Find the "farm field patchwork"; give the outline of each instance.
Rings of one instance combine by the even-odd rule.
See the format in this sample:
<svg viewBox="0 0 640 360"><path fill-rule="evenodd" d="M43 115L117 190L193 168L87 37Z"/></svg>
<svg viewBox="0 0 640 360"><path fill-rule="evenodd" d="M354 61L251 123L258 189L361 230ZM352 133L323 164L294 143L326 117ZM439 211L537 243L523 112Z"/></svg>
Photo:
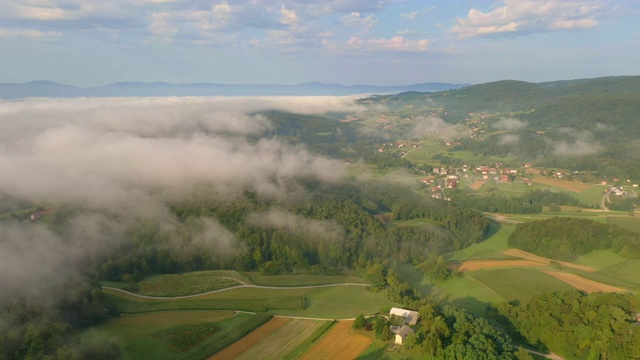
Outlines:
<svg viewBox="0 0 640 360"><path fill-rule="evenodd" d="M630 259L620 263L602 270L597 273L610 277L623 280L640 287L640 259Z"/></svg>
<svg viewBox="0 0 640 360"><path fill-rule="evenodd" d="M292 319L285 325L270 333L262 333L263 338L258 343L239 355L236 359L241 360L257 360L284 359L318 329L326 323L325 321L298 319ZM244 338L238 341L240 343L244 342Z"/></svg>
<svg viewBox="0 0 640 360"><path fill-rule="evenodd" d="M563 272L551 271L545 271L546 274L553 276L580 290L588 293L595 292L626 292L627 290L622 288L604 284L584 278L578 275Z"/></svg>
<svg viewBox="0 0 640 360"><path fill-rule="evenodd" d="M280 286L284 287L320 285L342 283L350 283L369 284L364 278L356 276L341 276L319 275L263 275L259 273L243 273L253 284L265 286Z"/></svg>
<svg viewBox="0 0 640 360"><path fill-rule="evenodd" d="M338 359L347 360L356 358L366 349L371 345L372 339L366 336L358 334L354 334L352 327L353 321L341 321L332 328L330 332L326 335L314 346L305 354L300 358L304 360L329 359Z"/></svg>
<svg viewBox="0 0 640 360"><path fill-rule="evenodd" d="M448 254L444 257L449 261L458 261L474 259L503 259L504 255L501 253L508 248L507 240L509 236L513 231L515 227L511 225L499 224L491 224L492 235L487 239L481 242L460 250Z"/></svg>
<svg viewBox="0 0 640 360"><path fill-rule="evenodd" d="M103 289L107 299L124 312L139 312L198 309L217 310L240 310L258 312L266 311L268 314L333 319L352 318L361 313L375 313L383 306L395 306L396 304L388 300L383 293L374 293L368 290L366 286L358 285L337 285L311 288L234 288L221 292L201 295L184 299L149 299L141 298L107 289Z"/></svg>
<svg viewBox="0 0 640 360"><path fill-rule="evenodd" d="M233 359L262 340L266 336L281 328L291 321L291 319L285 318L276 318L274 317L244 337L210 357L210 359Z"/></svg>
<svg viewBox="0 0 640 360"><path fill-rule="evenodd" d="M243 283L236 279L240 278L239 273L228 271L200 271L181 274L168 274L149 276L138 283L138 293L145 295L156 296L178 296L196 294L240 285Z"/></svg>
<svg viewBox="0 0 640 360"><path fill-rule="evenodd" d="M532 268L516 268L512 269L500 269L479 271L469 275L493 290L501 296L505 301L518 300L525 301L529 300L532 296L548 292L571 290L571 286L544 273Z"/></svg>
<svg viewBox="0 0 640 360"><path fill-rule="evenodd" d="M541 262L530 260L522 260L478 260L464 261L457 269L457 271L462 272L471 271L475 271L483 269L497 268L508 267L536 267L547 266L547 264Z"/></svg>
<svg viewBox="0 0 640 360"><path fill-rule="evenodd" d="M502 253L509 255L519 257L524 259L538 262L546 264L550 264L553 261L559 263L563 266L569 267L585 271L593 271L597 270L591 267L568 262L561 261L557 261L532 254L516 248L513 248L506 250Z"/></svg>

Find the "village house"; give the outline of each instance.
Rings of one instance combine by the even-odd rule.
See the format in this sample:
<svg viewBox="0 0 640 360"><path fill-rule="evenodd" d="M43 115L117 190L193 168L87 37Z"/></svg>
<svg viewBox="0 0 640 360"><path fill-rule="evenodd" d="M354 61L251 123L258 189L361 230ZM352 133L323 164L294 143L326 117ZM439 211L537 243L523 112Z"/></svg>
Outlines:
<svg viewBox="0 0 640 360"><path fill-rule="evenodd" d="M395 325L390 326L390 329L393 334L395 334L395 344L402 345L406 339L409 334L414 334L414 330L409 325L416 325L419 317L419 312L400 308L395 308L391 308L389 315L390 320L393 319L395 320Z"/></svg>

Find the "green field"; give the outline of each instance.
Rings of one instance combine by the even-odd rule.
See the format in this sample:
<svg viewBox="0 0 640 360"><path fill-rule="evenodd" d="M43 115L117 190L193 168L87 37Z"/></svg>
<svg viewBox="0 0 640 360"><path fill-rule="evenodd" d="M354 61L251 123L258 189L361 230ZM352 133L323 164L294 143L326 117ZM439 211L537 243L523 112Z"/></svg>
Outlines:
<svg viewBox="0 0 640 360"><path fill-rule="evenodd" d="M236 286L242 284L237 279L242 279L241 275L234 271L201 271L179 274L169 274L155 275L147 277L138 283L138 293L151 296L177 296L197 294L229 287Z"/></svg>
<svg viewBox="0 0 640 360"><path fill-rule="evenodd" d="M526 301L535 295L548 292L556 292L568 290L573 290L574 288L567 284L534 268L512 268L508 269L496 269L476 271L465 275L476 279L490 288L502 297L505 301L516 300Z"/></svg>
<svg viewBox="0 0 640 360"><path fill-rule="evenodd" d="M640 218L628 216L612 216L608 218L608 224L616 225L622 228L637 232L640 232Z"/></svg>
<svg viewBox="0 0 640 360"><path fill-rule="evenodd" d="M578 264L583 265L589 266L598 269L604 269L628 260L622 257L611 250L595 250L588 253L577 258L574 262Z"/></svg>
<svg viewBox="0 0 640 360"><path fill-rule="evenodd" d="M610 267L602 270L597 273L613 278L623 280L636 286L636 288L640 288L640 259L630 259Z"/></svg>
<svg viewBox="0 0 640 360"><path fill-rule="evenodd" d="M369 284L364 278L356 276L341 276L319 275L306 275L302 274L298 275L263 275L259 273L242 273L246 278L250 280L253 284L265 286L280 286L284 287L301 286L307 286L331 284L342 283L348 283Z"/></svg>
<svg viewBox="0 0 640 360"><path fill-rule="evenodd" d="M504 250L508 249L507 240L509 236L515 228L515 226L495 223L492 223L490 228L491 236L480 243L474 244L466 248L447 254L445 257L447 261L477 260L480 259L500 259L513 258L501 254Z"/></svg>
<svg viewBox="0 0 640 360"><path fill-rule="evenodd" d="M204 359L239 339L268 320L271 316L240 313L236 314L226 311L221 312L211 311L181 311L147 314L127 315L112 319L98 327L91 328L80 334L80 338L84 341L110 340L116 342L122 349L120 359L157 359L161 360L184 359ZM181 349L168 342L163 334L169 333L189 336L185 331L205 322L214 323L216 328L215 332L209 332L189 346Z"/></svg>
<svg viewBox="0 0 640 360"><path fill-rule="evenodd" d="M345 285L314 288L293 289L289 288L270 289L252 288L239 288L217 293L209 294L183 299L157 300L137 298L133 296L120 293L108 289L104 289L106 298L123 312L141 312L189 309L203 309L212 310L217 309L240 310L292 316L313 317L330 319L343 318L352 318L360 313L369 314L377 312L382 307L397 305L386 299L383 293L373 293L364 286L351 286Z"/></svg>

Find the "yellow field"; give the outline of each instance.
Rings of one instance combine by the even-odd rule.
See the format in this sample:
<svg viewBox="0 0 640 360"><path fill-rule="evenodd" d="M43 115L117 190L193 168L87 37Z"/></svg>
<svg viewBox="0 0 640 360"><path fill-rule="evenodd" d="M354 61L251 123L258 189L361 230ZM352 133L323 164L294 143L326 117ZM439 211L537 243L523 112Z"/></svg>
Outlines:
<svg viewBox="0 0 640 360"><path fill-rule="evenodd" d="M549 271L543 271L547 274L555 277L580 290L588 293L597 292L623 292L627 291L625 289L609 285L604 284L584 278L580 276L573 274L561 272Z"/></svg>
<svg viewBox="0 0 640 360"><path fill-rule="evenodd" d="M561 179L544 177L539 176L531 179L532 182L545 185L556 187L575 192L581 192L586 190L592 186L590 184L574 181L565 180Z"/></svg>
<svg viewBox="0 0 640 360"><path fill-rule="evenodd" d="M340 321L327 335L304 355L301 359L306 360L336 359L345 360L356 359L364 350L368 348L372 341L371 339L363 335L353 334L352 325L354 321Z"/></svg>

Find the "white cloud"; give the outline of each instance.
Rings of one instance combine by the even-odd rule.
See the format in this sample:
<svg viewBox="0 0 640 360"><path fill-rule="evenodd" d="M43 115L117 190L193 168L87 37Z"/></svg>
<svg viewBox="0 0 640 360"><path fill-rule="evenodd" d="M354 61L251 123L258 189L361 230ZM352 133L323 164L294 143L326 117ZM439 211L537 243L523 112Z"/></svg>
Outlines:
<svg viewBox="0 0 640 360"><path fill-rule="evenodd" d="M360 33L366 33L370 31L374 27L377 22L373 16L373 15L364 16L360 13L356 12L353 12L345 16L341 20L343 25L349 27L353 27L361 29Z"/></svg>
<svg viewBox="0 0 640 360"><path fill-rule="evenodd" d="M62 36L62 32L56 31L43 31L35 29L27 29L5 28L0 28L0 38L29 38L33 39L42 38L58 38Z"/></svg>
<svg viewBox="0 0 640 360"><path fill-rule="evenodd" d="M395 36L391 38L362 38L357 36L353 36L347 41L347 45L353 50L368 52L383 51L412 52L424 52L428 51L429 44L429 40L425 39L412 40L406 39L402 36Z"/></svg>
<svg viewBox="0 0 640 360"><path fill-rule="evenodd" d="M516 118L502 118L492 124L492 128L500 130L517 130L525 127L529 124L527 122Z"/></svg>
<svg viewBox="0 0 640 360"><path fill-rule="evenodd" d="M408 13L402 14L401 13L401 17L408 20L413 20L417 17L418 13L417 11L416 11Z"/></svg>
<svg viewBox="0 0 640 360"><path fill-rule="evenodd" d="M523 34L558 30L591 28L598 25L597 17L601 11L600 1L523 0L500 0L501 6L495 5L492 11L486 12L475 9L470 10L466 18L458 18L455 25L450 31L461 37L471 37L500 34Z"/></svg>

